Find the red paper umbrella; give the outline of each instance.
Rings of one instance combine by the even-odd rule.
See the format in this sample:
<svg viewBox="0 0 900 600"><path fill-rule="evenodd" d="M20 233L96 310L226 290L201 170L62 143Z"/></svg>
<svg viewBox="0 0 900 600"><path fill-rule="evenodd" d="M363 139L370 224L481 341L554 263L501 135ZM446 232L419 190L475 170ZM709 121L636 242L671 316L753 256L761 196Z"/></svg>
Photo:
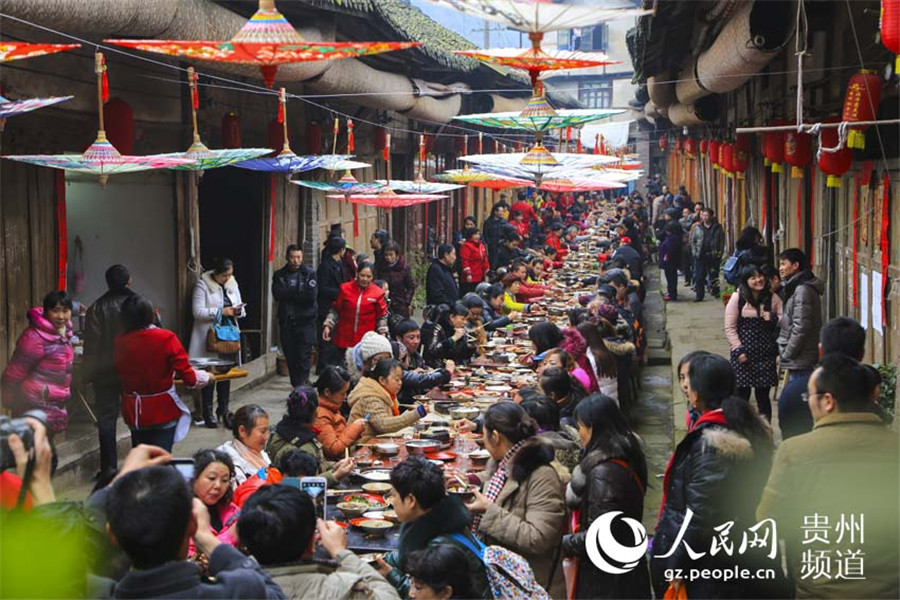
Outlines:
<svg viewBox="0 0 900 600"><path fill-rule="evenodd" d="M356 204L362 204L385 209L390 209L410 206L422 203L449 198L445 195L423 194L397 194L391 191L387 191L379 194L371 194L341 195L337 194L327 195L328 198L342 200Z"/></svg>
<svg viewBox="0 0 900 600"><path fill-rule="evenodd" d="M275 7L274 0L259 0L258 10L231 40L219 41L183 40L185 41L109 39L105 42L152 52L201 60L259 65L266 87L273 88L278 65L292 63L357 57L420 46L421 42L306 42Z"/></svg>
<svg viewBox="0 0 900 600"><path fill-rule="evenodd" d="M34 43L3 41L0 44L0 62L8 62L16 60L35 57L68 50L81 47L81 44L52 44Z"/></svg>

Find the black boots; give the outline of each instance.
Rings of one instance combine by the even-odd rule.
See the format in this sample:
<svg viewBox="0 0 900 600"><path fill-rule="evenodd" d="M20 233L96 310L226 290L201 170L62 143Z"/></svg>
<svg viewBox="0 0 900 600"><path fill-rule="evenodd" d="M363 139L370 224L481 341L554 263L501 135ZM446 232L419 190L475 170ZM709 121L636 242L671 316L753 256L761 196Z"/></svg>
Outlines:
<svg viewBox="0 0 900 600"><path fill-rule="evenodd" d="M208 399L204 393L202 400L202 414L204 422L204 426L207 428L214 429L218 427L218 421L213 413L212 404L213 406L213 400L210 396Z"/></svg>

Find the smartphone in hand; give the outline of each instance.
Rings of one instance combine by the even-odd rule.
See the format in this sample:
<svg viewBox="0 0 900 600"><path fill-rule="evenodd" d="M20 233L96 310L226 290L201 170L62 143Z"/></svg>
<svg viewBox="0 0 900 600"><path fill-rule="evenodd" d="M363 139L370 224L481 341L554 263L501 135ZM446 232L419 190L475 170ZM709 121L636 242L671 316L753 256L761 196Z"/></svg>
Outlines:
<svg viewBox="0 0 900 600"><path fill-rule="evenodd" d="M300 479L300 489L308 493L314 504L317 518L321 518L322 520L326 520L326 498L327 482L324 477L304 477Z"/></svg>

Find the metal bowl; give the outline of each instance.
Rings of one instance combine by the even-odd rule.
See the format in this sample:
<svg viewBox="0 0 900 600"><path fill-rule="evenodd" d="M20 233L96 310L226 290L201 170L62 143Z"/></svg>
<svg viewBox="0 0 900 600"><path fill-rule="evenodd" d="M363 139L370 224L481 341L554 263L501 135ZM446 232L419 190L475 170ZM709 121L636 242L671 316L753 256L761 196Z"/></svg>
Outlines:
<svg viewBox="0 0 900 600"><path fill-rule="evenodd" d="M449 401L435 401L433 404L433 408L437 413L447 415L450 413L451 409L455 408L459 406L459 402Z"/></svg>
<svg viewBox="0 0 900 600"><path fill-rule="evenodd" d="M399 445L395 443L378 443L373 446L373 451L382 456L389 457L398 455L400 451Z"/></svg>
<svg viewBox="0 0 900 600"><path fill-rule="evenodd" d="M368 493L382 495L392 490L391 484L387 483L377 482L373 482L369 483L366 483L361 486L364 491Z"/></svg>
<svg viewBox="0 0 900 600"><path fill-rule="evenodd" d="M371 510L371 508L368 504L360 502L340 502L335 506L348 518L353 518L358 517Z"/></svg>
<svg viewBox="0 0 900 600"><path fill-rule="evenodd" d="M450 414L451 418L456 419L474 419L480 414L481 410L475 407L470 407L460 406L460 407L451 409Z"/></svg>
<svg viewBox="0 0 900 600"><path fill-rule="evenodd" d="M377 519L367 519L359 523L359 526L367 535L383 537L388 531L394 527L393 523L387 520Z"/></svg>
<svg viewBox="0 0 900 600"><path fill-rule="evenodd" d="M457 483L456 487L450 487L447 489L447 493L460 499L464 503L468 503L475 499L474 491L478 488L472 485L469 485L464 488Z"/></svg>
<svg viewBox="0 0 900 600"><path fill-rule="evenodd" d="M419 440L412 440L405 442L408 455L423 455L427 453L437 452L441 446L440 440L421 439Z"/></svg>
<svg viewBox="0 0 900 600"><path fill-rule="evenodd" d="M233 360L214 358L195 358L189 360L190 364L195 367L209 372L215 374L224 374L230 371L237 363Z"/></svg>

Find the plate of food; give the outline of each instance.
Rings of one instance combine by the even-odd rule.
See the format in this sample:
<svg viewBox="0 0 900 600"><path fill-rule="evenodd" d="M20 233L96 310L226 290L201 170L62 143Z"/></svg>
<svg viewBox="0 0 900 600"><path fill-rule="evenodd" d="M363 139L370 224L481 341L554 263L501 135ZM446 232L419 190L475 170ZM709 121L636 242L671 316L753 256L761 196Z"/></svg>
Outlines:
<svg viewBox="0 0 900 600"><path fill-rule="evenodd" d="M375 482L386 482L390 480L390 469L376 468L372 468L361 471L359 475L363 478Z"/></svg>
<svg viewBox="0 0 900 600"><path fill-rule="evenodd" d="M366 504L371 507L376 506L382 506L386 505L386 501L382 496L366 493L356 493L345 495L342 502L361 503Z"/></svg>
<svg viewBox="0 0 900 600"><path fill-rule="evenodd" d="M492 385L485 386L485 392L492 392L499 393L511 391L512 387L508 385L504 384L496 384Z"/></svg>
<svg viewBox="0 0 900 600"><path fill-rule="evenodd" d="M451 461L456 460L457 456L454 452L436 452L434 453L428 453L425 455L427 459L431 460L435 460L448 462Z"/></svg>

